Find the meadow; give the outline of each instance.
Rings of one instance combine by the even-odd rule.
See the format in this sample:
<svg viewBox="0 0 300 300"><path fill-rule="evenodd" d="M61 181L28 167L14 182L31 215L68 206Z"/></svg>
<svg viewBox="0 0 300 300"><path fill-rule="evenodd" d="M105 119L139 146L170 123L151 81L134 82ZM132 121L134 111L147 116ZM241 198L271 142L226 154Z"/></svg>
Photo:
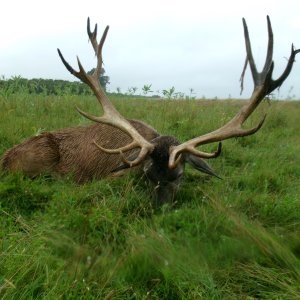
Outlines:
<svg viewBox="0 0 300 300"><path fill-rule="evenodd" d="M120 178L111 178L82 185L75 185L70 178L56 178L44 176L31 180L19 174L0 174L0 299L266 299L300 299L300 101L265 101L245 126L255 125L265 111L269 114L261 130L252 136L224 141L221 157L208 162L223 180L212 178L187 167L184 180L175 201L156 208L151 201L145 179L132 173ZM14 145L33 135L46 131L89 123L74 110L75 105L90 113L97 114L101 113L94 96L54 96L18 94L0 97L0 155ZM150 124L163 134L174 135L183 141L215 129L223 124L237 112L243 101L231 100L149 100L114 96L112 100L120 112L128 118L140 119ZM213 150L216 145L209 145L204 150Z"/></svg>

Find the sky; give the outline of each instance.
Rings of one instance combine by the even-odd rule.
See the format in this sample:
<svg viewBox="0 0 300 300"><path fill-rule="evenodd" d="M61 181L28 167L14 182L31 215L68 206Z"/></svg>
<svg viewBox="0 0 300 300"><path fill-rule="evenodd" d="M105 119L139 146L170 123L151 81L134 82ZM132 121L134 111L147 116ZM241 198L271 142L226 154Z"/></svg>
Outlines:
<svg viewBox="0 0 300 300"><path fill-rule="evenodd" d="M0 75L7 77L20 76L27 78L44 78L70 80L76 80L65 68L61 62L56 49L60 48L65 58L73 67L77 69L76 58L78 54L85 69L89 70L95 67L96 60L87 37L86 28L87 17L91 18L91 24L98 23L98 39L107 24L111 26L103 50L104 67L110 79L109 91L114 91L118 88L125 92L132 87L138 87L139 92L144 85L151 84L154 95L175 86L175 91L190 95L190 89L194 90L193 96L211 98L249 98L253 87L250 71L246 74L244 91L241 96L239 80L245 58L245 49L242 22L243 17L247 20L254 55L259 70L263 64L266 55L267 35L266 15L270 16L274 34L274 59L275 65L274 78L280 75L285 67L292 42L296 47L300 47L300 0L272 1L266 0L238 1L228 0L224 1L180 0L153 0L149 1L137 0L118 1L114 0L74 0L70 1L56 0L10 0L1 2L0 21ZM300 99L300 58L297 59L291 74L279 91L274 92L274 96L284 99L288 97Z"/></svg>

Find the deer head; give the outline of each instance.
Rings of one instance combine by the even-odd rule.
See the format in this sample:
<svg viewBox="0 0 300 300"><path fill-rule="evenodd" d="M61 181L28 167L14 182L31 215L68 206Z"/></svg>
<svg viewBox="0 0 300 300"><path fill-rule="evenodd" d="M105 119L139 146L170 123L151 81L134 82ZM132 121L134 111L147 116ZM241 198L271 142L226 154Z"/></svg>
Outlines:
<svg viewBox="0 0 300 300"><path fill-rule="evenodd" d="M78 58L78 63L79 71L75 71L67 62L62 55L58 48L59 55L64 65L71 73L82 81L90 86L103 109L104 113L101 117L91 115L77 108L80 114L89 119L95 122L108 124L118 128L131 137L131 142L116 149L108 149L93 141L94 145L102 152L110 154L119 154L122 159L122 163L113 171L118 171L124 169L142 165L146 176L155 187L157 199L162 200L172 198L177 188L184 171L184 166L186 162L196 169L214 176L218 177L214 172L206 163L202 158L215 158L221 154L221 141L235 137L242 137L253 134L259 130L264 123L265 115L256 127L249 129L243 129L242 125L249 117L263 99L282 84L288 76L292 68L295 56L300 50L295 50L292 44L291 53L287 65L283 73L277 80L273 80L272 76L274 65L272 58L273 54L273 36L271 24L269 17L267 15L268 41L268 48L265 63L262 71L258 72L253 58L247 25L245 19L243 19L244 34L247 54L245 64L241 78L241 88L243 88L243 79L246 68L249 62L254 84L253 93L248 101L236 115L227 123L216 130L192 139L182 143L175 137L171 136L159 136L150 141L146 140L115 108L108 99L100 85L98 78L101 71L102 63L102 50L107 34L109 27L107 26L99 43L97 41L97 24L93 32L90 29L90 21L88 18L87 27L87 32L97 58L97 66L93 75L87 75ZM212 153L207 153L197 149L200 145L219 142L217 150ZM126 158L124 153L134 150L133 154Z"/></svg>

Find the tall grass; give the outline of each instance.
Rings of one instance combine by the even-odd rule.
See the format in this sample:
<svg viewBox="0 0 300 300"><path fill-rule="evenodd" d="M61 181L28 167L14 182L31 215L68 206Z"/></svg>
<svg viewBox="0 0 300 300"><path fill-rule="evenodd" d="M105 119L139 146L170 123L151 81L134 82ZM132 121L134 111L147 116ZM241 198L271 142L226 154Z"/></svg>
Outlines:
<svg viewBox="0 0 300 300"><path fill-rule="evenodd" d="M300 123L300 102L273 102L270 107L267 103L248 121L248 126L255 125L262 112L268 111L268 116L264 126L255 136L224 141L222 157L209 162L224 180L207 177L188 167L175 202L157 208L153 206L144 180L133 173L124 177L92 182L81 186L76 185L68 178L41 177L31 180L19 174L0 174L0 299L249 299L300 299L300 293ZM0 100L0 154L10 147L30 136L48 130L89 123L74 111L75 104L94 114L101 114L94 97L61 96L51 97L30 96L23 94ZM242 101L161 101L124 98L117 97L113 102L125 117L141 119L150 124L163 134L175 135L183 141L216 128L231 118L241 105ZM214 146L207 146L211 151Z"/></svg>

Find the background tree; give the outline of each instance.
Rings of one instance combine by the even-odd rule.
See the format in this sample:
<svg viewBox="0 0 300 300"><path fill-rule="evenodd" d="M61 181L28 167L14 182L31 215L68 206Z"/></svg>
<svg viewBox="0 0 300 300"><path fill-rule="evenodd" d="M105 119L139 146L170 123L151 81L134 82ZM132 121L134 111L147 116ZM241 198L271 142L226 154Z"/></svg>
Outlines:
<svg viewBox="0 0 300 300"><path fill-rule="evenodd" d="M175 91L175 87L173 86L168 90L164 89L162 92L164 96L168 99L171 99Z"/></svg>
<svg viewBox="0 0 300 300"><path fill-rule="evenodd" d="M137 87L129 87L128 90L128 94L130 95L134 95L138 89Z"/></svg>
<svg viewBox="0 0 300 300"><path fill-rule="evenodd" d="M151 89L152 84L147 85L145 84L142 88L143 94L146 95L149 93L152 93L153 91Z"/></svg>
<svg viewBox="0 0 300 300"><path fill-rule="evenodd" d="M106 91L107 85L110 84L109 79L110 81L110 77L103 74L105 74L105 70L103 67L101 70L101 73L99 78L100 84L105 91ZM96 68L94 68L89 71L86 73L90 75L94 73L95 69Z"/></svg>
<svg viewBox="0 0 300 300"><path fill-rule="evenodd" d="M121 88L119 87L117 87L116 90L118 94L121 94Z"/></svg>

